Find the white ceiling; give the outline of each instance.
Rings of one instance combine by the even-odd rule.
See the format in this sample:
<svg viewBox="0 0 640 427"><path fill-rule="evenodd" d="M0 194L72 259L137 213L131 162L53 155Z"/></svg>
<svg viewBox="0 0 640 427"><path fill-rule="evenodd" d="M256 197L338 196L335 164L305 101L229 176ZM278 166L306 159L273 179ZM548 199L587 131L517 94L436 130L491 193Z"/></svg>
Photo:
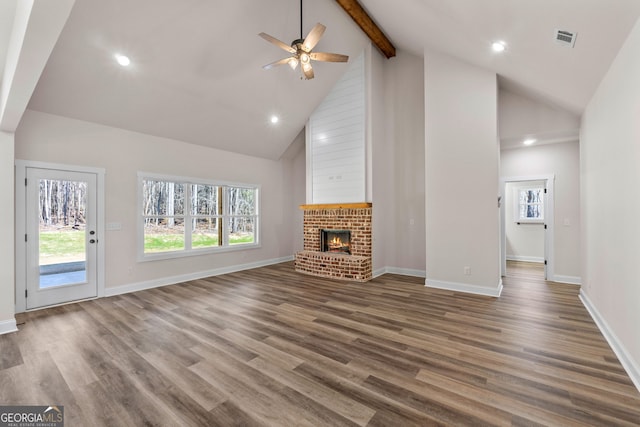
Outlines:
<svg viewBox="0 0 640 427"><path fill-rule="evenodd" d="M499 75L501 87L551 103L580 115L585 107L640 14L640 0L399 0L359 0L397 46L419 55L423 54L425 48L439 50L479 66L493 70ZM555 28L578 33L574 49L556 44L554 37ZM506 41L508 48L502 55L491 53L490 45L497 40Z"/></svg>
<svg viewBox="0 0 640 427"><path fill-rule="evenodd" d="M0 3L0 82L2 81L2 77L4 73L4 66L6 58L8 45L8 41L10 38L13 25L13 21L15 13L16 5L17 0L2 0Z"/></svg>
<svg viewBox="0 0 640 427"><path fill-rule="evenodd" d="M255 1L251 0L216 1L206 0L77 0L28 107L33 109L183 141L266 158L278 159L305 125L306 120L346 69L346 64L314 63L316 79L300 81L300 72L284 66L264 71L261 66L290 55L257 36L263 31L288 43L300 37L299 4L296 0ZM334 1L307 2L304 9L304 35L319 21L328 28L315 50L358 56L368 40ZM133 64L125 69L116 64L113 57L116 51L129 56ZM276 127L269 122L273 113L282 118Z"/></svg>
<svg viewBox="0 0 640 427"><path fill-rule="evenodd" d="M208 146L277 160L303 128L306 120L348 66L344 64L317 63L315 80L305 81L286 66L267 71L260 67L287 54L257 36L262 30L288 43L299 36L299 2L295 0L252 1L248 0L76 0L75 6L30 101L28 108ZM422 56L425 48L439 50L499 73L501 87L557 105L580 115L640 13L640 0L627 0L359 0L398 48ZM315 50L358 55L368 40L334 0L307 0L304 4L304 34L318 21L328 28ZM1 0L0 5L0 64L4 63L5 29L4 21L17 0ZM557 45L552 38L556 28L578 32L575 50ZM494 55L488 47L495 38L506 41L509 49L502 55ZM117 51L132 57L132 67L120 68L112 58ZM268 120L273 113L281 116L281 122L275 127Z"/></svg>

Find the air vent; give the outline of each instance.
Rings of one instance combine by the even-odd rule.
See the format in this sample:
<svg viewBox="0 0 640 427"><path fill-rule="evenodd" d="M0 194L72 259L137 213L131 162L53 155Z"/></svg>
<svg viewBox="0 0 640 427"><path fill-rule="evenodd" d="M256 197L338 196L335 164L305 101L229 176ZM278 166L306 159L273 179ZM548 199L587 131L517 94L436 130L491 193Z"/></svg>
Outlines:
<svg viewBox="0 0 640 427"><path fill-rule="evenodd" d="M561 45L573 48L575 44L577 33L563 30L556 29L554 34L556 42Z"/></svg>

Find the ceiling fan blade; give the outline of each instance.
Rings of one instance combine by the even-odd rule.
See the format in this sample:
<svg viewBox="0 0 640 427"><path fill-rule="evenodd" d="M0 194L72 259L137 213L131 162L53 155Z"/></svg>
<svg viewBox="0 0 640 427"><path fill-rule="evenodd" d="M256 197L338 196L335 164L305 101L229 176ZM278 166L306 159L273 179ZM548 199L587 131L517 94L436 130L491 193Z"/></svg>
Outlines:
<svg viewBox="0 0 640 427"><path fill-rule="evenodd" d="M287 64L291 61L293 57L287 57L274 62L268 64L263 66L262 68L266 70L268 70L276 66Z"/></svg>
<svg viewBox="0 0 640 427"><path fill-rule="evenodd" d="M314 78L314 73L311 64L306 64L302 66L302 71L304 76L306 80L309 80Z"/></svg>
<svg viewBox="0 0 640 427"><path fill-rule="evenodd" d="M310 52L315 46L319 41L323 34L326 28L323 24L317 23L312 29L307 36L304 41L302 47L306 52Z"/></svg>
<svg viewBox="0 0 640 427"><path fill-rule="evenodd" d="M313 60L325 62L348 62L348 56L346 55L331 53L317 52L313 52L315 53L310 53L310 58Z"/></svg>
<svg viewBox="0 0 640 427"><path fill-rule="evenodd" d="M296 50L292 47L281 41L263 32L262 31L259 35L259 36L271 43L290 53L295 54Z"/></svg>

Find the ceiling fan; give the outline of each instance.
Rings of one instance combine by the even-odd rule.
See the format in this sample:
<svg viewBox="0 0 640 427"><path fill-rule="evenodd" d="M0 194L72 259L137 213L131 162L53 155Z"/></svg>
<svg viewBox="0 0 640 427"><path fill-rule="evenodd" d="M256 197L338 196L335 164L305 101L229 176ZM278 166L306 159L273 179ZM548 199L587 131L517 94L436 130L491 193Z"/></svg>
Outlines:
<svg viewBox="0 0 640 427"><path fill-rule="evenodd" d="M291 56L263 66L264 69L270 69L279 65L288 64L294 70L300 63L303 76L307 80L315 78L311 60L325 62L347 62L349 56L335 53L311 52L319 41L326 29L324 25L317 23L308 34L306 38L302 38L302 0L300 0L300 38L295 40L289 45L263 32L258 35L273 44L290 53Z"/></svg>

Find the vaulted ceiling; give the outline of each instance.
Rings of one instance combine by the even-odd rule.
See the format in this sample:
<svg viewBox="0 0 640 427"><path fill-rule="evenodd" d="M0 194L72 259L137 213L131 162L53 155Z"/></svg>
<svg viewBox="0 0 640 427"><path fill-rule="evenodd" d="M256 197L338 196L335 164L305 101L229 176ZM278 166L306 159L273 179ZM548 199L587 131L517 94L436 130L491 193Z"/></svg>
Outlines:
<svg viewBox="0 0 640 427"><path fill-rule="evenodd" d="M212 147L273 159L279 158L303 127L308 117L347 68L345 64L318 63L314 66L316 79L306 81L286 66L266 71L260 66L287 56L285 52L259 38L257 34L264 31L288 43L300 36L299 0L135 0L77 0L28 104L31 109ZM435 49L497 72L502 86L558 106L580 115L640 13L640 0L394 0L359 0L399 50L422 56L425 49ZM328 27L316 50L358 56L369 41L342 8L333 0L304 1L304 34L318 21ZM4 0L0 4L0 66L4 61L12 13L17 0ZM553 39L555 28L579 33L574 49L560 46ZM490 52L490 42L500 39L507 43L507 50L501 56ZM130 56L132 64L125 69L113 60L117 52ZM275 126L269 119L274 114L281 118Z"/></svg>

